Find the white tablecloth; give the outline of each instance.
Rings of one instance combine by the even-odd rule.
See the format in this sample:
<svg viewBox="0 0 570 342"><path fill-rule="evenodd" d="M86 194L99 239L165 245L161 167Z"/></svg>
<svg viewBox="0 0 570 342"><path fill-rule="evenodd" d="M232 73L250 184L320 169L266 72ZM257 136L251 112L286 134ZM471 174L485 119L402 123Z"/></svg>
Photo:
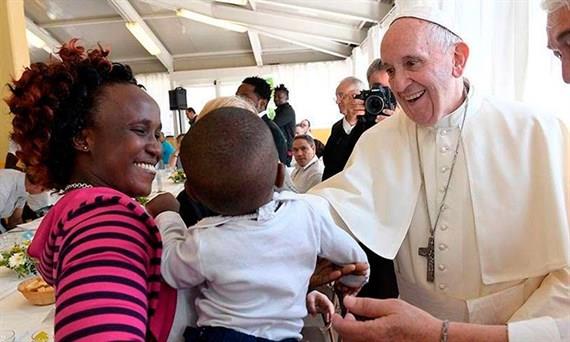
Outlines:
<svg viewBox="0 0 570 342"><path fill-rule="evenodd" d="M157 170L157 174L152 184L152 191L149 196L149 200L157 194L164 192L168 192L172 194L176 197L184 188L184 183L174 183L169 177L173 172L169 170Z"/></svg>
<svg viewBox="0 0 570 342"><path fill-rule="evenodd" d="M25 279L18 278L16 273L8 269L2 267L0 270L0 329L10 329L15 331L15 341L27 342L32 341L31 336L41 330L46 331L52 338L54 322L53 317L54 305L40 306L35 306L29 303L17 289L18 284ZM36 220L22 228L0 236L1 247L3 249L32 236L33 229L36 228L41 220Z"/></svg>
<svg viewBox="0 0 570 342"><path fill-rule="evenodd" d="M24 280L17 277L16 273L6 268L0 267L0 329L10 329L15 331L16 337L16 341L27 342L32 341L31 336L41 330L45 331L53 338L54 316L55 309L54 305L42 306L35 306L29 303L17 289L18 284ZM15 243L18 243L26 239L31 239L42 219L39 219L28 223L20 225L8 233L0 235L0 251L9 248ZM160 193L165 192L169 192L176 196L184 189L184 183L174 183L167 178L169 174L164 172L161 183L153 182L153 190L149 197L149 199Z"/></svg>

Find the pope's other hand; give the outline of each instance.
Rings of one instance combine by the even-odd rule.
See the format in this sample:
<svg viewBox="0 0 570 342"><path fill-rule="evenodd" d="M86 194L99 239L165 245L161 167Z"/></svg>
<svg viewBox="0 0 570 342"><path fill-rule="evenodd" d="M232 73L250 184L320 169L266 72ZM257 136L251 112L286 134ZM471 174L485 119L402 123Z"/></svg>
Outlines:
<svg viewBox="0 0 570 342"><path fill-rule="evenodd" d="M344 300L344 304L349 313L343 318L336 313L333 317L333 326L345 342L398 341L439 341L442 322L429 314L401 300L395 299L382 300L367 298L358 298L348 295ZM367 320L361 321L355 319L355 315Z"/></svg>

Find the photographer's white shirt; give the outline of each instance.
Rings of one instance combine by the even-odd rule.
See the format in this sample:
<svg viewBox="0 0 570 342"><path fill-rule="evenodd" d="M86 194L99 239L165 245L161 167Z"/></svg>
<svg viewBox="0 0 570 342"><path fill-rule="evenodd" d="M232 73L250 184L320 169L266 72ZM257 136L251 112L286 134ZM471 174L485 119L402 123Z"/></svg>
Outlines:
<svg viewBox="0 0 570 342"><path fill-rule="evenodd" d="M346 134L349 135L356 124L355 125L351 125L346 119L345 116L342 120L342 122L343 128Z"/></svg>

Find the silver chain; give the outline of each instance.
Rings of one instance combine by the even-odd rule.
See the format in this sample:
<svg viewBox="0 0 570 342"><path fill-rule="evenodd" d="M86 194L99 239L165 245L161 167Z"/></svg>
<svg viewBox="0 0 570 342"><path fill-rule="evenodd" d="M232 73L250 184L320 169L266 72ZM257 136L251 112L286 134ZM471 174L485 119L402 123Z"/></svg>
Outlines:
<svg viewBox="0 0 570 342"><path fill-rule="evenodd" d="M89 184L85 183L78 182L76 183L72 183L67 185L63 190L64 193L66 193L72 190L84 188L92 188L93 186Z"/></svg>
<svg viewBox="0 0 570 342"><path fill-rule="evenodd" d="M422 179L422 183L424 186L424 191L426 195L426 202L427 208L428 218L430 222L430 237L434 237L436 228L438 224L440 217L444 207L450 184L455 167L458 155L459 148L461 144L462 137L462 133L464 126L468 108L468 95L465 87L463 93L465 97L465 107L461 124L458 138L452 162L448 179L436 218L435 223L431 226L432 222L431 215L429 209L428 201L427 196L427 188L424 175L423 166L419 144L418 133L418 125L416 124L415 134L416 140L416 144L418 155L420 171Z"/></svg>

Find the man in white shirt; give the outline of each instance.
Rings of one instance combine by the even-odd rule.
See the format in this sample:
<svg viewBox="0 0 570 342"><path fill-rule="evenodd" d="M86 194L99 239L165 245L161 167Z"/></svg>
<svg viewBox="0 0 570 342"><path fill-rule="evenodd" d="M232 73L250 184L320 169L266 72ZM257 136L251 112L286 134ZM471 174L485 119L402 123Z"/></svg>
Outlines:
<svg viewBox="0 0 570 342"><path fill-rule="evenodd" d="M381 300L346 298L345 304L350 312L372 319L367 321L355 321L353 316L333 318L334 328L348 341L377 341L386 339L404 341L458 341L469 340L502 341L553 341L568 340L570 301L569 260L570 136L564 123L554 115L545 115L544 110L484 97L462 76L469 54L469 47L460 37L451 19L435 9L414 7L400 10L383 38L381 48L382 58L389 66L390 84L402 110L369 130L361 137L343 172L316 187L313 192L328 199L339 224L344 223L352 234L371 249L387 258L394 258L401 300Z"/></svg>
<svg viewBox="0 0 570 342"><path fill-rule="evenodd" d="M0 221L0 233L4 232L8 229L22 222L22 216L23 208L30 194L38 194L44 191L43 187L35 185L33 185L23 172L11 169L0 169L0 218L5 220L5 226Z"/></svg>
<svg viewBox="0 0 570 342"><path fill-rule="evenodd" d="M548 34L548 46L553 52L562 62L562 75L565 82L570 84L570 0L545 0L542 5L548 12L547 32Z"/></svg>
<svg viewBox="0 0 570 342"><path fill-rule="evenodd" d="M317 184L321 182L323 171L323 165L317 156L316 156L314 139L310 136L305 134L303 135L298 135L294 137L292 149L294 158L296 162L295 167L291 174L291 178L298 193L304 193Z"/></svg>

